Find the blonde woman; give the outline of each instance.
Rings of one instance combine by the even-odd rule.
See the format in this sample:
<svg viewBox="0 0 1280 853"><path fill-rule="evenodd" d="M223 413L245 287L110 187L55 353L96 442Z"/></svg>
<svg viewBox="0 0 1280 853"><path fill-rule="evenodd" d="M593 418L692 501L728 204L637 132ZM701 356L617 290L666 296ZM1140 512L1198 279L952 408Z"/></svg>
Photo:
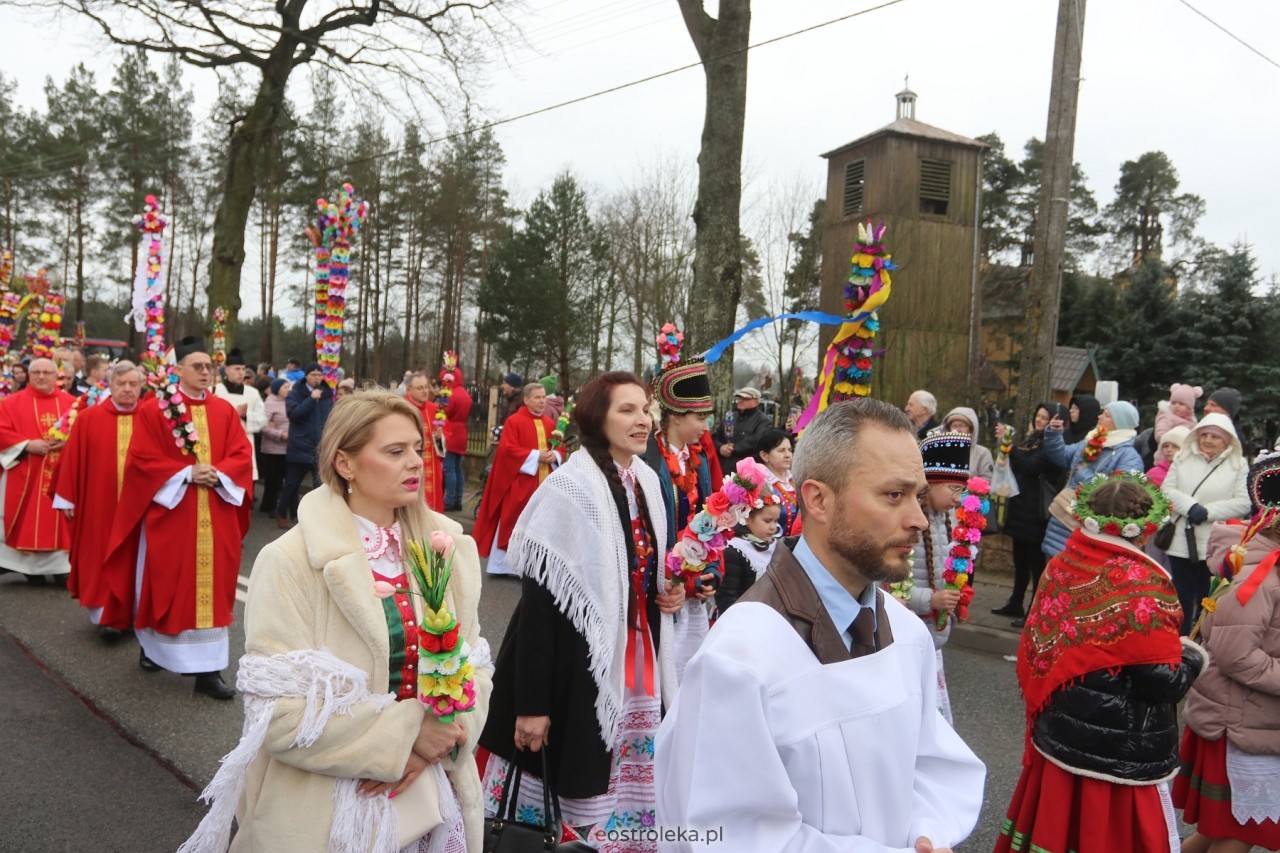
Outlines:
<svg viewBox="0 0 1280 853"><path fill-rule="evenodd" d="M254 566L246 609L246 655L241 659L238 686L246 698L245 736L205 792L215 805L183 850L225 850L233 811L239 825L231 850L286 850L417 851L455 853L481 849L481 789L472 749L486 718L492 670L477 615L481 571L475 545L456 523L427 509L422 499L422 420L407 401L381 390L353 393L334 406L319 445L319 468L324 486L309 493L299 507L299 525L262 550ZM475 668L476 705L450 723L439 722L415 697L417 596L401 592L380 597L375 588L409 588L402 557L407 540L424 540L437 530L454 543L454 571L445 600L458 619Z"/></svg>

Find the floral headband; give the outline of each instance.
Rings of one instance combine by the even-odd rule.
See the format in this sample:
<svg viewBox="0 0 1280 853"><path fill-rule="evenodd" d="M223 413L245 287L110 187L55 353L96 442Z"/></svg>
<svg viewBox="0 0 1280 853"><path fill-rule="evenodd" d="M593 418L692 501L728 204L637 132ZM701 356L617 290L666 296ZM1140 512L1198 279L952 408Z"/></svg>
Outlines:
<svg viewBox="0 0 1280 853"><path fill-rule="evenodd" d="M771 490L765 493L763 488L752 503L752 510L761 510L769 506L780 506L782 502L780 496Z"/></svg>
<svg viewBox="0 0 1280 853"><path fill-rule="evenodd" d="M1128 539L1135 539L1144 534L1152 534L1170 518L1170 504L1160 488L1139 471L1117 471L1108 474L1102 473L1078 485L1071 509L1072 514L1078 519L1085 530L1091 533L1101 533ZM1092 498L1097 489L1106 483L1116 479L1132 482L1142 487L1152 500L1152 507L1145 516L1134 518L1108 516L1092 511Z"/></svg>

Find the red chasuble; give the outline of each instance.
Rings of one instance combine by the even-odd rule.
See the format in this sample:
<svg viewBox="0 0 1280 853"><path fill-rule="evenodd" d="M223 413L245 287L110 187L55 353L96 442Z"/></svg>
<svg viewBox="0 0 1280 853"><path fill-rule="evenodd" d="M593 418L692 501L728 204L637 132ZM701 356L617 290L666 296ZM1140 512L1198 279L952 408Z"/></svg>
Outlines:
<svg viewBox="0 0 1280 853"><path fill-rule="evenodd" d="M535 417L525 405L506 419L494 457L490 474L486 482L473 533L481 556L488 557L497 537L496 546L505 550L517 519L537 487L551 472L551 465L539 464L536 476L520 472L531 451L551 449L548 442L556 424L548 415Z"/></svg>
<svg viewBox="0 0 1280 853"><path fill-rule="evenodd" d="M41 551L68 550L70 546L69 529L61 512L54 510L49 492L59 452L40 456L23 453L17 464L6 473L4 520L5 544L19 551ZM75 398L62 390L44 395L29 386L0 402L0 450L7 449L24 441L42 439L65 411L73 405Z"/></svg>
<svg viewBox="0 0 1280 853"><path fill-rule="evenodd" d="M125 476L126 462L133 432L135 410L123 412L109 399L79 414L58 463L52 492L75 506L71 523L70 574L67 585L72 596L78 599L83 607L104 609L98 625L126 630L133 626L133 609L138 537L136 529L121 549L108 561L109 539Z"/></svg>
<svg viewBox="0 0 1280 853"><path fill-rule="evenodd" d="M252 448L233 405L208 393L204 399L185 399L200 442L194 456L180 451L158 401L151 397L138 405L120 505L113 524L110 545L113 560L145 522L146 552L135 626L174 636L186 630L222 627L231 624L244 537L248 529L252 495ZM198 462L210 464L246 491L243 503L237 508L223 499L214 488L188 483L182 499L171 511L153 500L168 480L183 469Z"/></svg>
<svg viewBox="0 0 1280 853"><path fill-rule="evenodd" d="M436 512L443 513L444 507L443 467L441 458L436 454L432 435L435 415L437 410L435 403L429 400L420 406L410 397L406 395L405 399L421 413L424 423L424 448L423 452L424 466L423 480L424 484L424 500L428 507Z"/></svg>

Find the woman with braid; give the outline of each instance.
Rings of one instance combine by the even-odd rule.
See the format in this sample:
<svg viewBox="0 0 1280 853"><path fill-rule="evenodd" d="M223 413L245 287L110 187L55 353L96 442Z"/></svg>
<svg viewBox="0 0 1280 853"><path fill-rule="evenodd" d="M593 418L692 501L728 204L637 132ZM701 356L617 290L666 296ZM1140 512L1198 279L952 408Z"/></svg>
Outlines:
<svg viewBox="0 0 1280 853"><path fill-rule="evenodd" d="M541 824L543 755L545 749L546 782L558 797L567 825L633 828L653 825L655 805L652 745L664 704L675 698L676 685L671 638L672 617L684 604L684 588L664 579L666 524L658 478L641 460L651 429L646 389L631 373L609 372L590 381L580 390L573 414L582 446L537 489L514 527L508 552L509 565L523 577L522 595L497 658L490 714L479 743L489 753L484 777L487 813L493 815L512 764L524 772L517 805L521 819ZM602 850L653 850L655 844L609 842Z"/></svg>

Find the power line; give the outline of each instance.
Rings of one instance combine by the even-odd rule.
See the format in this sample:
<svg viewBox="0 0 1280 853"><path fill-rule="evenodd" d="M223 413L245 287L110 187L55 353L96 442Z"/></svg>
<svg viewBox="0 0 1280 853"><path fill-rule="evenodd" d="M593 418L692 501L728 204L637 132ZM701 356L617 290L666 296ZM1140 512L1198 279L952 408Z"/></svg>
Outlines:
<svg viewBox="0 0 1280 853"><path fill-rule="evenodd" d="M1250 44L1194 6L1187 0L1179 0L1180 3L1202 18L1217 29L1274 67L1280 69L1280 64Z"/></svg>
<svg viewBox="0 0 1280 853"><path fill-rule="evenodd" d="M466 136L481 131L540 115L634 87L702 66L704 61L697 61L638 79L505 118L495 120L461 131L425 140L412 147L406 146L350 160L330 166L331 171L371 162ZM905 0L887 0L880 4L762 41L709 58L706 62L712 62L776 43L899 4Z"/></svg>
<svg viewBox="0 0 1280 853"><path fill-rule="evenodd" d="M702 66L704 62L700 60L580 96L512 116L498 119L452 133L424 140L413 146L404 146L326 166L326 171L334 171L368 163L460 138L485 130L530 118L638 86ZM711 57L707 61L712 62L790 39L902 3L905 0L887 0L877 5L802 28ZM45 178L71 169L59 169L35 175L13 176L9 180L19 181Z"/></svg>

